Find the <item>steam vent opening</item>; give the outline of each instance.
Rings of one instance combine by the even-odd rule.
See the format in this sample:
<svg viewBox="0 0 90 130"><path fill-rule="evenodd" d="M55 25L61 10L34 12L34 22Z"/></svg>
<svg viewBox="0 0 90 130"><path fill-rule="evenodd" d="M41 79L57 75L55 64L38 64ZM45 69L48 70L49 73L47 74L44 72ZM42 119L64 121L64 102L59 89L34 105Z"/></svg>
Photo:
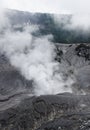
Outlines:
<svg viewBox="0 0 90 130"><path fill-rule="evenodd" d="M71 7L72 3L71 1L65 2L65 0L61 1L57 0L56 2L44 0L40 1L40 0L34 1L16 0L12 2L11 0L1 0L0 11L0 130L90 130L90 14L90 9L88 8L89 2L83 1L83 3L79 0L73 3L74 7ZM62 4L62 8L58 6ZM77 2L77 8L75 7ZM87 6L86 8L83 7Z"/></svg>

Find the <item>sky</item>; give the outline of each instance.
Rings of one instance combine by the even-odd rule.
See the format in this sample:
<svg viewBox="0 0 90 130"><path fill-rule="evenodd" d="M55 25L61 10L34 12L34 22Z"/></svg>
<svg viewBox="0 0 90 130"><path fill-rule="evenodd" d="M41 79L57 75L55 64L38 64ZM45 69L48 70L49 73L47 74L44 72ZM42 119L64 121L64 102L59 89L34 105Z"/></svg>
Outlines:
<svg viewBox="0 0 90 130"><path fill-rule="evenodd" d="M63 14L61 13L66 14L82 14L80 13L85 14L90 13L90 0L0 0L1 1L0 4L2 4L4 8L8 8L20 10L32 12L45 12L52 13Z"/></svg>

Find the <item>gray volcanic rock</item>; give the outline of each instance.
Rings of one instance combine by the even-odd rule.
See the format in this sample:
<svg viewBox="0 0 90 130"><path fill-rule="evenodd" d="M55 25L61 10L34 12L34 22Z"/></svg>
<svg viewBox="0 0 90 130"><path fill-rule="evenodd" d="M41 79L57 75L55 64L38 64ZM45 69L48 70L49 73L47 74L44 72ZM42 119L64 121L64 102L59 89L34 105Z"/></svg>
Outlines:
<svg viewBox="0 0 90 130"><path fill-rule="evenodd" d="M74 82L72 85L72 89L74 93L80 94L85 93L90 93L90 58L89 60L90 54L90 44L70 44L72 45L68 44L56 44L56 53L57 55L55 59L56 60L60 63L59 66L59 70L62 74L63 75L63 79L66 80L70 77ZM86 49L86 53L85 51Z"/></svg>
<svg viewBox="0 0 90 130"><path fill-rule="evenodd" d="M82 96L70 94L68 93L63 93L65 94L53 95L49 95L37 97L28 98L23 100L18 106L15 106L11 108L0 112L0 122L1 130L7 129L8 130L48 130L57 130L61 129L66 130L89 130L90 126L90 95L86 95Z"/></svg>
<svg viewBox="0 0 90 130"><path fill-rule="evenodd" d="M78 56L83 57L87 60L90 60L90 46L88 45L80 44L80 45L76 47L75 51L76 51Z"/></svg>
<svg viewBox="0 0 90 130"><path fill-rule="evenodd" d="M66 52L64 56L64 60L66 60L69 64L74 66L75 67L79 68L87 65L90 65L90 61L88 57L90 57L90 51L89 47L90 49L90 44L82 44L84 45L80 44L74 44L68 47L67 48ZM83 50L82 48L83 45ZM86 54L85 52L86 49Z"/></svg>
<svg viewBox="0 0 90 130"><path fill-rule="evenodd" d="M8 60L4 55L0 55L0 130L90 130L90 77L90 61L88 57L90 56L90 51L87 51L90 45L83 45L83 46L79 44L75 45L64 45L60 44L56 46L58 46L58 50L56 49L58 55L55 60L57 60L60 64L60 70L63 74L64 78L71 76L71 77L75 78L75 83L72 87L72 89L76 89L76 92L71 94L67 93L55 95L50 95L40 96L38 97L32 96L33 92L33 81L28 81L12 66L11 65ZM84 95L77 95L78 91L82 91L86 94ZM86 48L86 53L85 51Z"/></svg>
<svg viewBox="0 0 90 130"><path fill-rule="evenodd" d="M11 66L8 60L4 55L0 55L0 111L5 109L11 107L19 102L22 98L31 93L32 89L32 81L28 81L12 66Z"/></svg>

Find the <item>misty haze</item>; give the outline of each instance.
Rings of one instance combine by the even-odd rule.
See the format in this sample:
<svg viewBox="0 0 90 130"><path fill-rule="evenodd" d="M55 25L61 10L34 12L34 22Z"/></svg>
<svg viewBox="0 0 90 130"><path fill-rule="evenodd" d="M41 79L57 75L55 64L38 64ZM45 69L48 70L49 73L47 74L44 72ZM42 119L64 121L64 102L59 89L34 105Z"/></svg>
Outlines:
<svg viewBox="0 0 90 130"><path fill-rule="evenodd" d="M76 11L76 4L75 1L72 9L71 5L73 3L69 0L67 2L63 1L53 2L52 3L44 0L40 4L36 2L35 8L34 9L35 0L30 2L30 1L21 0L12 2L12 1L1 0L0 11L0 130L90 130L90 14L88 5L90 2L87 0L82 3L81 0L77 2L78 6ZM61 4L59 9L58 4ZM37 1L40 2L40 0Z"/></svg>

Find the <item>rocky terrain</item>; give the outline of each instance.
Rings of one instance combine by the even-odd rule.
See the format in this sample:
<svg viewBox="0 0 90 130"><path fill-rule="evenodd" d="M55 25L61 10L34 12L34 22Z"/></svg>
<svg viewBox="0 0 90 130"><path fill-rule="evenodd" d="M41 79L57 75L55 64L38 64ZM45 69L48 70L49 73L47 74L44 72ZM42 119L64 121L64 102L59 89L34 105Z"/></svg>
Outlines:
<svg viewBox="0 0 90 130"><path fill-rule="evenodd" d="M27 80L12 66L11 65L8 60L4 55L0 55L0 130L90 130L90 44L70 44L72 45L64 44L56 44L56 49L57 55L55 59L56 60L58 61L61 69L60 71L63 75L64 80L66 80L70 75L74 80L75 81L72 87L73 93L63 93L55 95L42 95L37 97L37 96L32 95L33 87L33 81L29 81Z"/></svg>

